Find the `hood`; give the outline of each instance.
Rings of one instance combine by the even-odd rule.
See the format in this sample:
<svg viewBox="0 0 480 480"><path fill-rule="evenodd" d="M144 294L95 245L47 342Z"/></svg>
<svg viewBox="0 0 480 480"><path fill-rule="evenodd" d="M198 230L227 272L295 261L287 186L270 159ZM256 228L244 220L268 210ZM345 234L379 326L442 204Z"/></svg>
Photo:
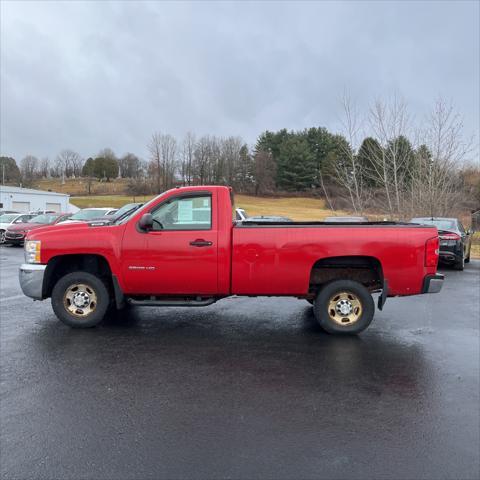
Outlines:
<svg viewBox="0 0 480 480"><path fill-rule="evenodd" d="M30 231L37 228L43 227L50 226L50 224L45 224L25 223L19 223L21 224L16 224L12 225L7 229L12 232L25 231Z"/></svg>
<svg viewBox="0 0 480 480"><path fill-rule="evenodd" d="M79 235L83 235L87 233L87 231L93 231L97 228L103 228L109 226L104 224L97 225L79 221L80 222L67 222L69 221L51 225L42 225L41 228L35 228L33 232L28 234L28 239L40 239L43 233L46 233L54 235L58 232L58 233L67 232L78 232Z"/></svg>

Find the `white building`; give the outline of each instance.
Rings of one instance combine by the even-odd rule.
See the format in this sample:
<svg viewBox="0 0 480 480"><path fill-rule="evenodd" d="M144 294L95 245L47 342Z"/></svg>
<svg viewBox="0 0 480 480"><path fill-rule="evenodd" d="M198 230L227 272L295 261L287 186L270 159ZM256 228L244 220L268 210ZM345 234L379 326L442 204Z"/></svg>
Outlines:
<svg viewBox="0 0 480 480"><path fill-rule="evenodd" d="M79 209L69 203L69 195L67 194L24 188L0 185L0 209L7 210L13 210L21 212L27 212L43 210L51 210L57 212L73 212Z"/></svg>

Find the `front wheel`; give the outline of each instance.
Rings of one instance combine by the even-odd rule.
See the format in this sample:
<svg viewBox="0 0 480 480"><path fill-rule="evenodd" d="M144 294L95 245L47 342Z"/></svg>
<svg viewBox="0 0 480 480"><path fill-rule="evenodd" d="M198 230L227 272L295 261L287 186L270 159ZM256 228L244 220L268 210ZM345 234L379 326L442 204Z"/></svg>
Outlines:
<svg viewBox="0 0 480 480"><path fill-rule="evenodd" d="M52 292L51 300L53 309L58 318L68 326L76 328L87 328L95 326L102 321L110 304L110 296L107 288L104 282L98 277L87 272L83 272L79 271L68 274L61 278L55 285Z"/></svg>
<svg viewBox="0 0 480 480"><path fill-rule="evenodd" d="M314 306L315 317L322 328L329 333L334 334L358 334L367 328L370 324L373 318L375 310L373 298L365 286L359 283L351 280L338 280L327 284L319 291Z"/></svg>
<svg viewBox="0 0 480 480"><path fill-rule="evenodd" d="M4 244L5 242L5 236L6 234L5 230L0 230L0 244Z"/></svg>

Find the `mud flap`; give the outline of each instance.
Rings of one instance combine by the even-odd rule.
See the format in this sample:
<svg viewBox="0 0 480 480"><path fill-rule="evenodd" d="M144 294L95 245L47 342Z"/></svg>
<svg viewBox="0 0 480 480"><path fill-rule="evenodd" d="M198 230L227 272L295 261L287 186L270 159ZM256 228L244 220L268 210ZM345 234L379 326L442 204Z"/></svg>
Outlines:
<svg viewBox="0 0 480 480"><path fill-rule="evenodd" d="M388 283L386 279L384 279L383 284L382 292L378 299L378 308L380 311L382 310L387 298L388 294Z"/></svg>

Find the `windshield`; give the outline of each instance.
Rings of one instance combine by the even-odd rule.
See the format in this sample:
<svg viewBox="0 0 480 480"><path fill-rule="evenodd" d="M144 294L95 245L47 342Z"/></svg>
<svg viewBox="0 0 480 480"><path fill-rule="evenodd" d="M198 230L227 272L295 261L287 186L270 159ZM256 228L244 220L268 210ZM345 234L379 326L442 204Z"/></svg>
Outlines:
<svg viewBox="0 0 480 480"><path fill-rule="evenodd" d="M69 220L87 220L96 218L104 216L108 210L107 209L103 210L97 210L85 209L78 212L71 216Z"/></svg>
<svg viewBox="0 0 480 480"><path fill-rule="evenodd" d="M0 216L0 223L11 223L17 216L18 218L18 214L5 214Z"/></svg>
<svg viewBox="0 0 480 480"><path fill-rule="evenodd" d="M443 219L429 219L419 218L415 218L410 221L413 223L418 223L426 225L432 225L436 226L438 230L456 230L456 224L455 220Z"/></svg>
<svg viewBox="0 0 480 480"><path fill-rule="evenodd" d="M137 208L142 204L133 203L129 203L131 204L127 204L122 207L114 213L115 217L119 217L126 213L135 208Z"/></svg>
<svg viewBox="0 0 480 480"><path fill-rule="evenodd" d="M52 214L42 214L44 215L39 215L34 217L28 221L28 223L43 224L50 224L54 222L58 217L58 215Z"/></svg>

